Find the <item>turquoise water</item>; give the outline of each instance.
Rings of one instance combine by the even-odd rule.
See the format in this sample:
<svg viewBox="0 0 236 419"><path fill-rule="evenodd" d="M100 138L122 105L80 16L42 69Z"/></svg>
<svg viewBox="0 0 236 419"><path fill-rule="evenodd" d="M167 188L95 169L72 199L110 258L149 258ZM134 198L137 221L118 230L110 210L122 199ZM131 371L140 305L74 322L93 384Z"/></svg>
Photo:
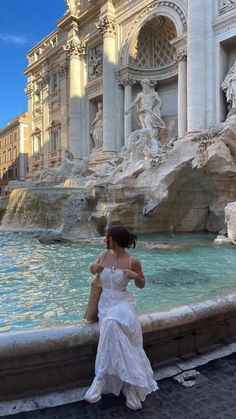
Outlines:
<svg viewBox="0 0 236 419"><path fill-rule="evenodd" d="M100 245L64 244L56 244L48 245L40 244L38 239L27 233L0 232L0 332L7 331L11 332L40 327L64 324L72 324L82 319L89 293L90 283L92 277L87 270L88 264L95 259L102 249ZM194 235L182 234L171 238L165 235L142 236L142 240L157 242L178 244L182 243L186 246L181 250L135 249L130 252L139 258L142 263L147 282L146 287L140 291L131 282L128 289L135 295L140 313L165 310L174 307L204 300L236 291L236 247L231 246L221 247L213 247L211 243L214 236L200 234Z"/></svg>

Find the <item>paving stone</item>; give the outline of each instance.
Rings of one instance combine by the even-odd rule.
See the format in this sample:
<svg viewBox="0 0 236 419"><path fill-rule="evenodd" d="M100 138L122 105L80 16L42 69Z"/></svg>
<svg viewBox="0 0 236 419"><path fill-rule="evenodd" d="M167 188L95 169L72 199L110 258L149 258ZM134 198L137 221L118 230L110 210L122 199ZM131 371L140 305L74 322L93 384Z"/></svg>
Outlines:
<svg viewBox="0 0 236 419"><path fill-rule="evenodd" d="M207 364L195 368L200 372L200 379L198 383L190 388L186 388L179 384L172 378L165 378L159 382L160 390L149 395L143 405L143 409L134 413L125 406L125 399L123 395L118 398L112 395L103 396L100 402L93 405L90 405L84 401L69 404L52 408L6 416L3 419L104 419L167 419L236 419L236 352L224 358L212 361Z"/></svg>

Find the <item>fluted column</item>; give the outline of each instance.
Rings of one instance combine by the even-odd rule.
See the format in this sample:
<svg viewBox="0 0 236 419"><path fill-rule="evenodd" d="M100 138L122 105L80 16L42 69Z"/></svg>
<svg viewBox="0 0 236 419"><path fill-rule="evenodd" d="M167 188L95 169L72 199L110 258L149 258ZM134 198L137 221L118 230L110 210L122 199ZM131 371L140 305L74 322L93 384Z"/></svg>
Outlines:
<svg viewBox="0 0 236 419"><path fill-rule="evenodd" d="M69 137L70 149L76 158L82 158L82 140L81 136L82 132L82 92L81 69L82 61L85 50L85 46L82 42L77 39L70 39L64 47L68 54L70 66L69 74L70 80L70 87L69 116L70 120L69 125Z"/></svg>
<svg viewBox="0 0 236 419"><path fill-rule="evenodd" d="M115 23L112 17L108 16L101 18L97 26L100 32L103 36L103 150L107 152L114 152L116 149L116 131L115 120L116 98L116 78L114 70L115 70L116 57L115 53L116 49L115 40Z"/></svg>
<svg viewBox="0 0 236 419"><path fill-rule="evenodd" d="M124 97L124 111L126 111L131 103L132 101L132 87L134 83L135 85L135 80L134 80L127 78L121 81L121 82L124 87L124 92L125 90ZM129 136L132 131L132 111L127 114L125 112L124 119L124 131L125 145L127 145L127 143Z"/></svg>
<svg viewBox="0 0 236 419"><path fill-rule="evenodd" d="M188 73L187 85L188 117L187 125L188 125L188 133L196 132L205 129L205 114L206 110L205 89L206 64L205 51L205 0L189 0L188 5L188 38L187 42L188 50L187 73Z"/></svg>

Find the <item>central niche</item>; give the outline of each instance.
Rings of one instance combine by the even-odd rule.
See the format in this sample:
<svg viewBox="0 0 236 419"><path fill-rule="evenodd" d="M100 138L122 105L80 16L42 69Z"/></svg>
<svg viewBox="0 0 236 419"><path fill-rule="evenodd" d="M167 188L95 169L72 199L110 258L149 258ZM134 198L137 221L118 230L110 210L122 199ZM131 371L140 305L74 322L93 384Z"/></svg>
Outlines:
<svg viewBox="0 0 236 419"><path fill-rule="evenodd" d="M175 53L175 48L170 43L171 40L177 37L177 35L174 23L168 17L160 16L156 16L144 24L140 31L136 40L130 50L129 63L133 67L145 69L163 68L168 66L174 62L173 57Z"/></svg>

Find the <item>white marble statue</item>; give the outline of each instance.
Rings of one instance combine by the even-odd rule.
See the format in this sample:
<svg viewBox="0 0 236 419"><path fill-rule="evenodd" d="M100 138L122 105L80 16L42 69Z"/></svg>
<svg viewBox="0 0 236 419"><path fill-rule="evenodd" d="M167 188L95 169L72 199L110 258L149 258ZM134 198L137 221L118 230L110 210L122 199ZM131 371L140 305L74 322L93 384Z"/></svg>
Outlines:
<svg viewBox="0 0 236 419"><path fill-rule="evenodd" d="M67 4L67 8L73 13L78 13L78 9L80 5L80 1L78 0L65 0L66 4Z"/></svg>
<svg viewBox="0 0 236 419"><path fill-rule="evenodd" d="M88 165L89 158L81 159L75 159L71 151L65 149L65 156L61 163L62 164L58 167L49 168L41 174L39 179L39 183L48 183L57 184L63 182L67 179L77 176L82 176L86 172Z"/></svg>
<svg viewBox="0 0 236 419"><path fill-rule="evenodd" d="M158 133L160 128L165 128L166 126L161 117L161 100L158 92L156 92L148 79L142 79L141 83L143 91L139 93L135 99L130 105L126 111L127 115L133 108L137 108L136 109L141 126L149 130L151 138L156 141L158 141Z"/></svg>
<svg viewBox="0 0 236 419"><path fill-rule="evenodd" d="M92 123L92 128L91 134L93 138L95 148L101 148L103 145L103 109L102 102L98 102L97 105L98 110L96 114L95 118Z"/></svg>
<svg viewBox="0 0 236 419"><path fill-rule="evenodd" d="M226 99L230 106L230 113L236 112L236 60L233 65L230 69L223 82L222 83L222 88L226 94Z"/></svg>

